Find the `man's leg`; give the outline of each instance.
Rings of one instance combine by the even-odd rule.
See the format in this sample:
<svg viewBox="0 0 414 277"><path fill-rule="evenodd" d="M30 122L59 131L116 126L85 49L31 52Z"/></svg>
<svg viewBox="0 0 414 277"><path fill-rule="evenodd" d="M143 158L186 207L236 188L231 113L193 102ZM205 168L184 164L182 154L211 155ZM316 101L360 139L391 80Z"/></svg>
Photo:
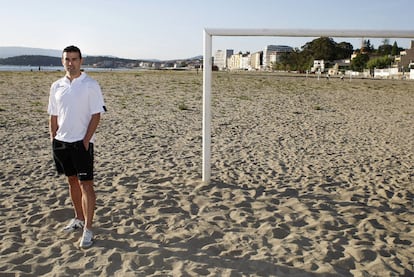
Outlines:
<svg viewBox="0 0 414 277"><path fill-rule="evenodd" d="M78 180L77 176L69 176L68 179L70 196L74 207L75 213L75 218L80 219L78 220L84 221L85 219L85 213L83 212L82 205L82 193L79 180Z"/></svg>
<svg viewBox="0 0 414 277"><path fill-rule="evenodd" d="M95 192L93 186L93 180L90 180L86 181L80 181L80 187L81 191L82 199L81 198L82 204L83 213L85 220L85 228L91 230L92 228L92 224L94 213L95 206L96 202L96 197Z"/></svg>

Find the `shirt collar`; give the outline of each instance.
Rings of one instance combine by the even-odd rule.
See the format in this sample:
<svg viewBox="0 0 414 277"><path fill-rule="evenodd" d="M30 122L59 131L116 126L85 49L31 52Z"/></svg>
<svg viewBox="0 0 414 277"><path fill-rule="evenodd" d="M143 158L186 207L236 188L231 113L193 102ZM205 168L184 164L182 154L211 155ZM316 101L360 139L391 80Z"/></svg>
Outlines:
<svg viewBox="0 0 414 277"><path fill-rule="evenodd" d="M62 78L65 83L69 84L82 81L83 80L86 78L86 73L82 72L80 73L82 74L78 77L72 80L72 83L69 78L66 77L68 76L65 76Z"/></svg>

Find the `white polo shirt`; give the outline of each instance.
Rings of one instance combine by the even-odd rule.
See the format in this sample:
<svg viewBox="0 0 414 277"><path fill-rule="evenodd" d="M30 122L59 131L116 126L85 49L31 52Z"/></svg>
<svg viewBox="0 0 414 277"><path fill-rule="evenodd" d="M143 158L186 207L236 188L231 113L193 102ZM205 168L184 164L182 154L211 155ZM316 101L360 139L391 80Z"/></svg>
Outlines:
<svg viewBox="0 0 414 277"><path fill-rule="evenodd" d="M93 114L105 112L103 96L101 89L97 81L88 76L87 74L82 72L81 76L75 79L71 82L66 76L58 80L51 85L48 108L48 112L50 115L57 116L59 127L55 139L66 142L73 142L83 140L87 130L90 121ZM95 138L94 134L90 142L94 142Z"/></svg>

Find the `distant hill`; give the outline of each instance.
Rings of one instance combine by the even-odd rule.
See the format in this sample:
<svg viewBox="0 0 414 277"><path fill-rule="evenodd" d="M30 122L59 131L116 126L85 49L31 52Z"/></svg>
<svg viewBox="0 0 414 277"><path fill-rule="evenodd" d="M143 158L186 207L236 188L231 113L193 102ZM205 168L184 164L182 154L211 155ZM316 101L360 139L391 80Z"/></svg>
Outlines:
<svg viewBox="0 0 414 277"><path fill-rule="evenodd" d="M62 51L63 50L47 49L36 48L24 47L4 47L0 46L0 58L4 59L5 58L13 57L18 56L30 56L37 55L42 56L61 57Z"/></svg>
<svg viewBox="0 0 414 277"><path fill-rule="evenodd" d="M61 66L61 50L46 49L22 47L0 47L0 65L35 66ZM190 58L165 61L150 59L125 59L112 56L91 56L83 55L83 65L87 66L111 68L128 67L135 67L139 66L140 62L153 63L174 63L178 61L181 63L183 62L189 65L192 64L199 64L202 59L202 56L198 56Z"/></svg>
<svg viewBox="0 0 414 277"><path fill-rule="evenodd" d="M6 65L29 66L27 65L36 66L62 66L61 57L55 57L39 55L22 55L20 56L15 56L2 59L0 57L0 65ZM131 63L137 63L136 60L123 59L111 57L97 56L88 56L84 58L83 65L87 66L90 65L97 65L107 67L116 67Z"/></svg>
<svg viewBox="0 0 414 277"><path fill-rule="evenodd" d="M34 66L60 66L62 65L60 57L56 57L37 55L24 55L20 56L10 57L2 59L0 57L0 65L10 65L25 66L29 65Z"/></svg>

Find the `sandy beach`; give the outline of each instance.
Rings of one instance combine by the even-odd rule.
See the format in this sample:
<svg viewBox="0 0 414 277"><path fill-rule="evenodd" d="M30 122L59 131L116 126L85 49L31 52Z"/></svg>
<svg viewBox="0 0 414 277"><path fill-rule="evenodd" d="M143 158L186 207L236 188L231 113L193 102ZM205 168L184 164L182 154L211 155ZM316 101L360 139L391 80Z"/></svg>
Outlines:
<svg viewBox="0 0 414 277"><path fill-rule="evenodd" d="M48 127L47 102L51 83L62 76L64 72L0 72L0 133L1 145L0 198L0 276L414 276L414 81L355 79L351 80L306 78L264 73L214 73L212 107L212 181L208 184L201 182L202 122L202 73L191 72L149 71L145 72L112 72L90 73L101 84L108 112L103 115L95 147L95 177L97 204L94 222L95 245L83 251L77 246L81 233L64 234L61 229L73 215L65 177L56 175L52 161Z"/></svg>

